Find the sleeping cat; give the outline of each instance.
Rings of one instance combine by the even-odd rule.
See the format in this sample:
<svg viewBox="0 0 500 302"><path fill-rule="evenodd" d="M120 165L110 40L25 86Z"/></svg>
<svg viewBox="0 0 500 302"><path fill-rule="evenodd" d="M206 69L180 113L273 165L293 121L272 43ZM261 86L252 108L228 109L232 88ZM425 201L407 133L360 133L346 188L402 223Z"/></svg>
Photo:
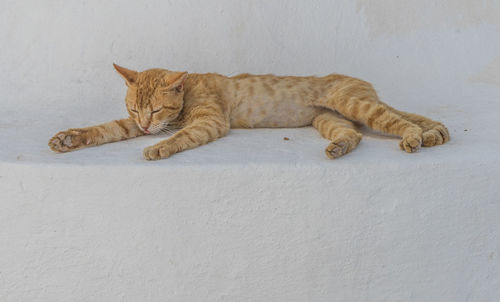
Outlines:
<svg viewBox="0 0 500 302"><path fill-rule="evenodd" d="M143 155L148 161L166 158L178 152L200 146L228 134L229 128L298 127L311 125L317 129L322 136L330 141L325 151L329 158L334 159L352 151L359 143L362 136L352 121L359 122L376 130L402 137L400 148L407 152L415 152L420 146L429 147L442 144L449 140L449 133L444 125L419 115L399 111L381 102L371 84L355 78L335 74L322 77L302 77L243 74L229 78L218 74L191 74L160 69L154 69L138 72L114 64L115 68L124 79L128 88L125 102L130 117L91 127L67 130L57 133L49 142L49 147L56 152L67 152L83 148L160 132L174 128L182 128L167 139L144 149Z"/></svg>

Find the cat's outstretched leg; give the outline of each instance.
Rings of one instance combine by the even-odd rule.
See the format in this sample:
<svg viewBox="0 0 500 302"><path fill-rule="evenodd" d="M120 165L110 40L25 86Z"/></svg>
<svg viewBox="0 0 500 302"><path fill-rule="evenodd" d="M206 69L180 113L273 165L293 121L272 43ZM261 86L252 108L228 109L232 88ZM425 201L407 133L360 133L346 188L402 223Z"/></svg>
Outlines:
<svg viewBox="0 0 500 302"><path fill-rule="evenodd" d="M221 112L214 112L213 107L205 108L198 107L190 113L186 113L189 120L185 123L188 124L169 138L149 147L145 148L143 154L145 159L150 160L157 160L167 158L176 153L185 150L194 148L215 140L227 134L230 127L229 122Z"/></svg>
<svg viewBox="0 0 500 302"><path fill-rule="evenodd" d="M339 157L352 151L359 143L362 137L362 134L356 130L353 123L337 115L333 112L326 112L319 115L314 118L312 124L319 132L323 137L331 141L331 142L325 150L326 155L331 159Z"/></svg>
<svg viewBox="0 0 500 302"><path fill-rule="evenodd" d="M116 120L111 122L91 127L70 129L58 133L50 139L48 144L51 149L56 152L67 152L101 144L118 141L144 135L144 134L138 127L135 121L131 118Z"/></svg>
<svg viewBox="0 0 500 302"><path fill-rule="evenodd" d="M407 120L392 110L384 103L380 102L376 93L370 83L354 78L347 77L336 82L326 96L316 101L315 104L335 110L350 120L358 121L376 130L386 133L397 135L401 137L400 148L410 153L415 151L422 145L422 128L412 122Z"/></svg>

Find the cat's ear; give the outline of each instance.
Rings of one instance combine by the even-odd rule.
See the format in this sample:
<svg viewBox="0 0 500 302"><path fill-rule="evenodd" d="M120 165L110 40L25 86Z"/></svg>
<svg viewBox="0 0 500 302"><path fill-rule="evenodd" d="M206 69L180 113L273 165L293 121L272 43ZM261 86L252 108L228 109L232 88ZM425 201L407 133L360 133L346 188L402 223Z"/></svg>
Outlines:
<svg viewBox="0 0 500 302"><path fill-rule="evenodd" d="M137 71L130 70L126 68L120 66L114 63L113 64L113 65L117 72L125 79L127 86L133 85L137 81L138 73Z"/></svg>
<svg viewBox="0 0 500 302"><path fill-rule="evenodd" d="M177 93L178 92L182 92L183 91L184 83L188 76L188 72L180 72L173 75L168 75L165 79L168 84L168 85L165 90L171 90L175 89Z"/></svg>

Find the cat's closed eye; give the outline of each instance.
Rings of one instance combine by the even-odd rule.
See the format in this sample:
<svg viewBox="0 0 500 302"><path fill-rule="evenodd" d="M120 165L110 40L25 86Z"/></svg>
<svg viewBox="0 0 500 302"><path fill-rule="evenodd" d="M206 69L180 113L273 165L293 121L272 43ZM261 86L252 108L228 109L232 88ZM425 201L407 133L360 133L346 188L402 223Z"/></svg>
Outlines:
<svg viewBox="0 0 500 302"><path fill-rule="evenodd" d="M181 109L179 108L181 107L169 106L163 106L163 108L169 110L173 111Z"/></svg>

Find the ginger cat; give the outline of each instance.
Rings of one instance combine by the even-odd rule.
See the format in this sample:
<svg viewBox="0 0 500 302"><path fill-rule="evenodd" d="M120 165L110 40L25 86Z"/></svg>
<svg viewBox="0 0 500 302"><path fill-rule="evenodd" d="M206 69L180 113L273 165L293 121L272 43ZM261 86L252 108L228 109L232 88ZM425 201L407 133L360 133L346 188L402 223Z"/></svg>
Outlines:
<svg viewBox="0 0 500 302"><path fill-rule="evenodd" d="M450 137L445 125L419 115L399 111L381 102L371 84L355 78L335 74L322 77L302 77L242 74L234 77L227 77L217 74L191 74L160 69L154 69L138 72L113 64L115 68L124 79L128 88L126 96L126 106L130 117L87 128L65 130L58 133L49 142L49 147L56 152L67 152L83 148L160 132L173 128L183 128L167 139L144 149L144 156L148 161L166 158L178 152L200 146L228 134L229 128L296 127L311 125L317 129L322 136L330 141L325 151L329 158L334 159L352 151L360 141L363 135L356 129L353 120L376 130L402 137L400 148L407 152L415 152L420 146L429 147L446 143Z"/></svg>

